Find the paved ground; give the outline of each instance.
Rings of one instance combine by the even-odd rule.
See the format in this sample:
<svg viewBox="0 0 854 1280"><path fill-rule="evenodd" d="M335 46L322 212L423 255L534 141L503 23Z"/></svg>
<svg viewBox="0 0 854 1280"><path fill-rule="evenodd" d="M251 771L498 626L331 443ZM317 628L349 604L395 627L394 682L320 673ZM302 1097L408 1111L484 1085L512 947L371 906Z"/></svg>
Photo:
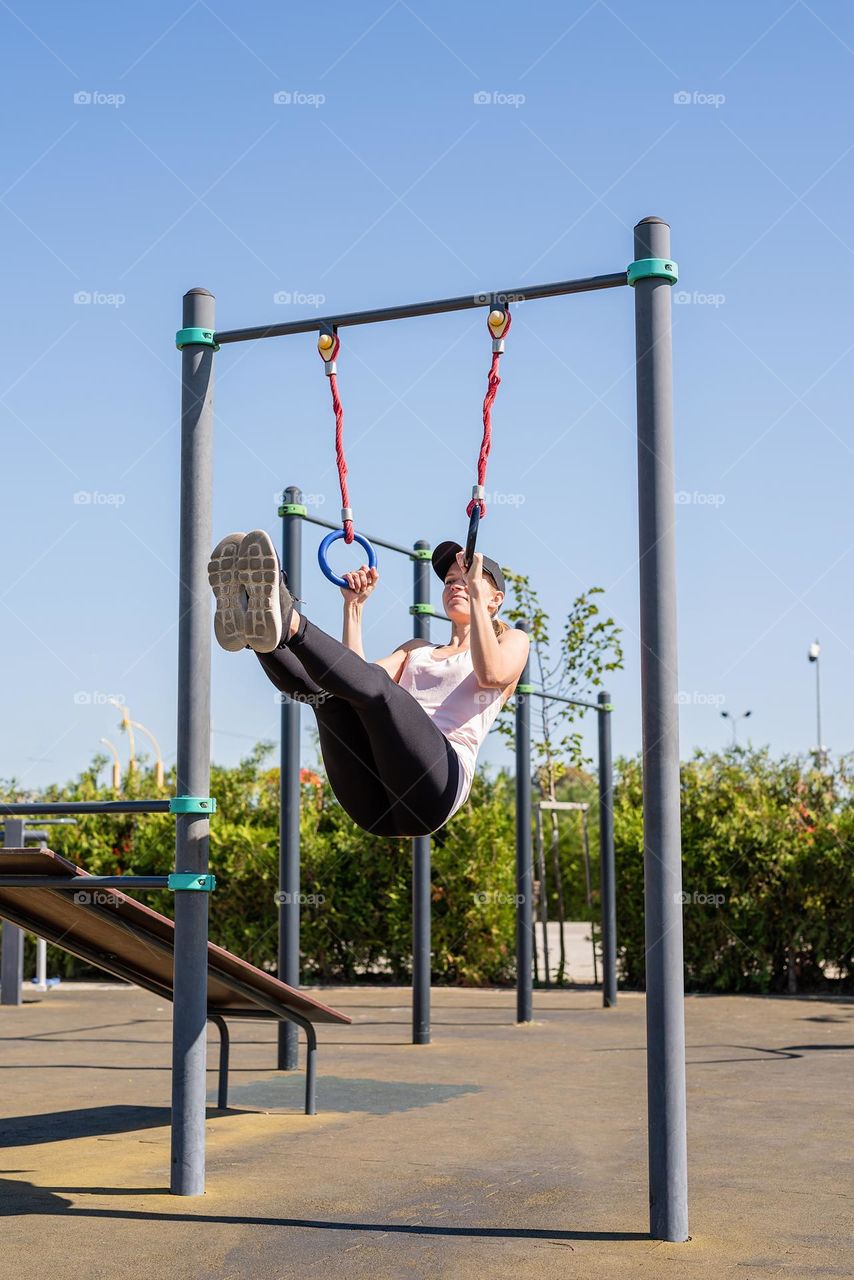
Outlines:
<svg viewBox="0 0 854 1280"><path fill-rule="evenodd" d="M407 991L373 988L326 991L327 1000L354 1015L353 1028L320 1028L319 1116L299 1115L302 1079L273 1072L273 1028L265 1024L234 1024L231 1111L208 1113L208 1194L192 1201L167 1195L170 1007L142 991L64 987L0 1012L3 1250L6 1276L58 1280L155 1280L281 1280L285 1277L434 1278L438 1280L689 1277L749 1280L853 1275L851 1170L854 1002L735 998L688 999L692 1242L673 1246L647 1239L642 996L622 996L617 1010L602 1011L596 992L575 990L537 995L537 1023L517 1028L512 992L441 990L434 994L434 1044L411 1047Z"/></svg>

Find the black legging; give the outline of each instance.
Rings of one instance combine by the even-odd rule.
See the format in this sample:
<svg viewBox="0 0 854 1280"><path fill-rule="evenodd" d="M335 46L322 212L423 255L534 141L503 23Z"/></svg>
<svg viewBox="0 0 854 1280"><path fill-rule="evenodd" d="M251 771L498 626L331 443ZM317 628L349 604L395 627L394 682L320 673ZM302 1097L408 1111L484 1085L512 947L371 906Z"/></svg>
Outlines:
<svg viewBox="0 0 854 1280"><path fill-rule="evenodd" d="M411 836L431 834L444 824L455 800L460 778L460 762L452 746L415 699L379 666L368 662L301 616L298 630L282 649L256 654L267 675L278 689L315 709L322 755L332 790L347 813L363 829L382 836Z"/></svg>

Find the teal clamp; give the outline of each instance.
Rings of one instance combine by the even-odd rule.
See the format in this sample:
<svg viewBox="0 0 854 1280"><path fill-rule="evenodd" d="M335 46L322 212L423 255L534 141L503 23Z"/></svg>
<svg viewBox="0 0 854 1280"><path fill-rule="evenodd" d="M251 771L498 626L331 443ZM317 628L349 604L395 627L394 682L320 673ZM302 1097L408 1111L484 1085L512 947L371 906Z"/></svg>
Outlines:
<svg viewBox="0 0 854 1280"><path fill-rule="evenodd" d="M415 560L432 560L433 550L429 548L418 548L412 550L410 553L410 557Z"/></svg>
<svg viewBox="0 0 854 1280"><path fill-rule="evenodd" d="M646 258L631 263L627 269L627 281L630 286L634 286L639 280L650 278L666 279L672 284L676 283L678 276L678 264L673 261L659 258Z"/></svg>
<svg viewBox="0 0 854 1280"><path fill-rule="evenodd" d="M525 694L535 692L535 687L531 684L518 683L514 692Z"/></svg>
<svg viewBox="0 0 854 1280"><path fill-rule="evenodd" d="M211 797L179 796L170 799L170 814L204 814L208 815L216 812L216 800Z"/></svg>
<svg viewBox="0 0 854 1280"><path fill-rule="evenodd" d="M410 615L435 615L437 610L430 604L418 603L410 606L409 611Z"/></svg>
<svg viewBox="0 0 854 1280"><path fill-rule="evenodd" d="M294 516L307 517L308 511L305 505L294 503L284 503L278 507L278 514L280 517L289 516Z"/></svg>
<svg viewBox="0 0 854 1280"><path fill-rule="evenodd" d="M198 345L211 347L215 352L220 350L219 344L216 343L213 331L197 327L180 329L176 334L175 342L178 349L182 350L185 346Z"/></svg>
<svg viewBox="0 0 854 1280"><path fill-rule="evenodd" d="M193 891L212 892L216 887L216 877L212 874L182 873L170 873L168 877L168 890L173 891Z"/></svg>

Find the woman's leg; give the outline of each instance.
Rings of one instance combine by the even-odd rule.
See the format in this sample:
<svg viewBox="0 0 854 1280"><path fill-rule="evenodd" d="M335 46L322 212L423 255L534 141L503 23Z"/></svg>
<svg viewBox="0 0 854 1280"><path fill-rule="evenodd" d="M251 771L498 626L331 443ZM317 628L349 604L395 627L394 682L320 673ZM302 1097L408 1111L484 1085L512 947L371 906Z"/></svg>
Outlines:
<svg viewBox="0 0 854 1280"><path fill-rule="evenodd" d="M308 676L296 655L283 647L270 653L256 654L262 666L274 686L297 701L312 706L316 715L322 756L332 790L347 813L363 829L378 835L393 836L398 834L392 802L380 777L367 733L354 708L348 703L326 692Z"/></svg>
<svg viewBox="0 0 854 1280"><path fill-rule="evenodd" d="M367 662L301 616L296 632L277 653L289 648L318 686L354 707L365 731L376 766L391 803L399 835L423 835L437 829L447 816L457 795L460 765L454 749L415 700L380 667Z"/></svg>

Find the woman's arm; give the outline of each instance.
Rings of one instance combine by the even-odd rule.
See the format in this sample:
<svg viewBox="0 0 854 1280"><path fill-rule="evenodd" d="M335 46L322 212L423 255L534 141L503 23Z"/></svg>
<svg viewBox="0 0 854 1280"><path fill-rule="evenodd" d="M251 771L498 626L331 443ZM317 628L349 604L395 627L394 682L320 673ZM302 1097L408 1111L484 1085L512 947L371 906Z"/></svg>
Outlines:
<svg viewBox="0 0 854 1280"><path fill-rule="evenodd" d="M482 556L476 553L466 577L470 606L470 643L473 667L481 688L503 688L515 686L525 666L529 649L529 639L525 632L510 628L497 638L488 607L495 591L482 579ZM465 574L462 553L458 553L458 561Z"/></svg>
<svg viewBox="0 0 854 1280"><path fill-rule="evenodd" d="M351 601L344 601L342 644L364 659L365 655L362 640L362 604Z"/></svg>
<svg viewBox="0 0 854 1280"><path fill-rule="evenodd" d="M362 610L364 604L376 585L379 576L376 568L370 570L364 563L359 570L348 572L342 575L348 584L347 588L341 588L341 593L344 601L342 643L365 660L365 655L362 640Z"/></svg>

